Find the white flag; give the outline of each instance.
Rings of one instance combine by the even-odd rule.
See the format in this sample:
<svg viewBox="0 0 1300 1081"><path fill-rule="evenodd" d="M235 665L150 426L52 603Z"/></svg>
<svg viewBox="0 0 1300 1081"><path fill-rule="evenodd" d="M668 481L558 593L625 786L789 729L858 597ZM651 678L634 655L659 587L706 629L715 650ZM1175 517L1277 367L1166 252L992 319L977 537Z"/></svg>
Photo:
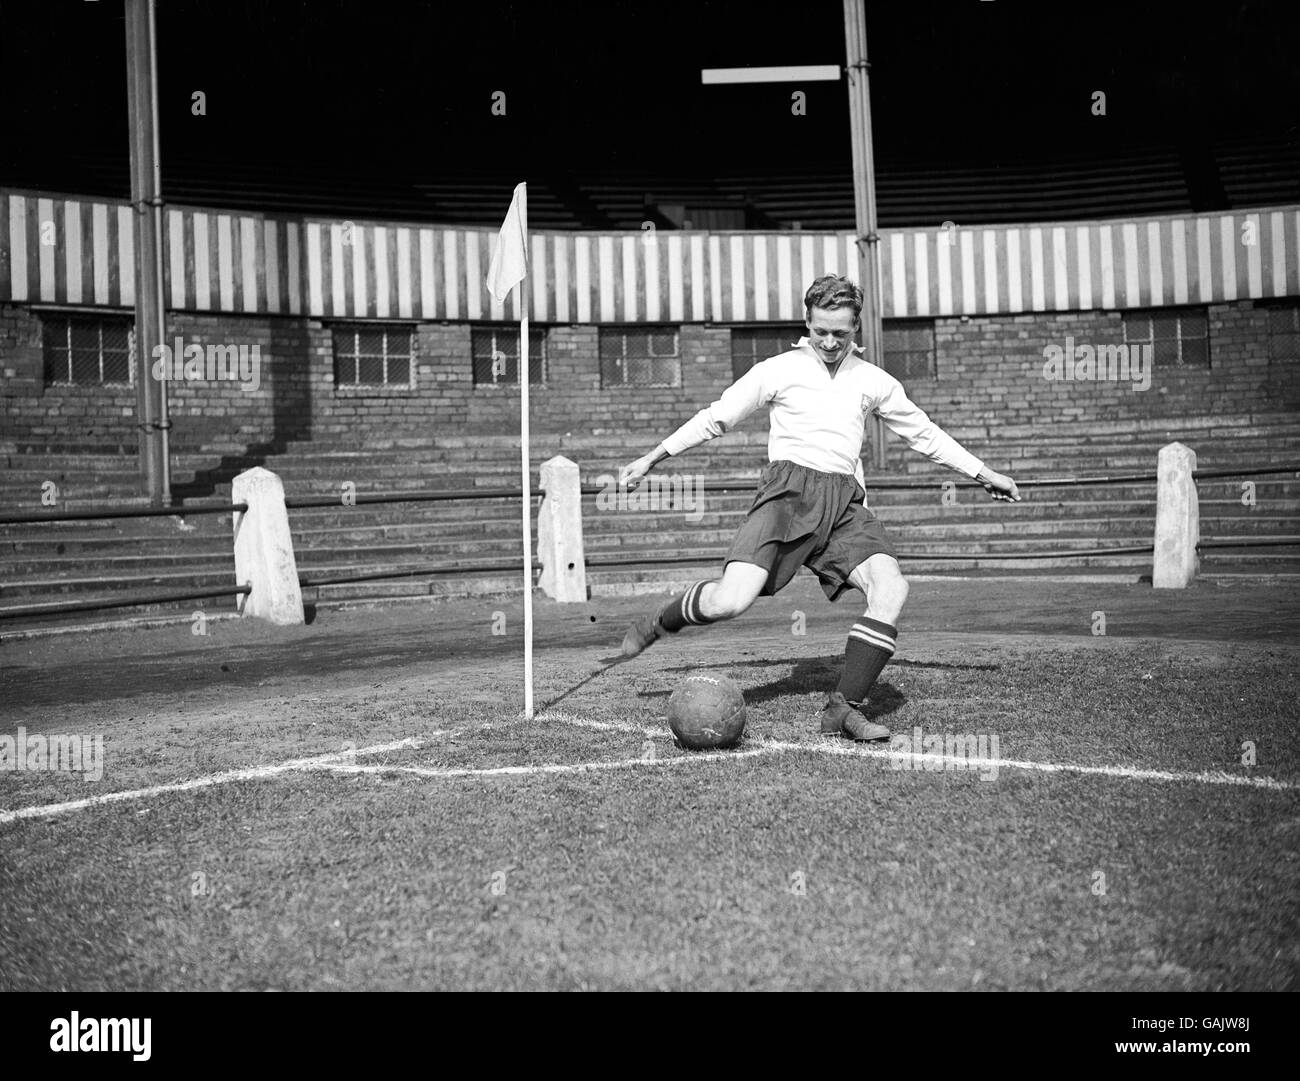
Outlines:
<svg viewBox="0 0 1300 1081"><path fill-rule="evenodd" d="M503 302L513 287L527 275L526 234L527 208L526 183L521 182L515 188L511 204L493 249L487 276L487 288L497 301Z"/></svg>

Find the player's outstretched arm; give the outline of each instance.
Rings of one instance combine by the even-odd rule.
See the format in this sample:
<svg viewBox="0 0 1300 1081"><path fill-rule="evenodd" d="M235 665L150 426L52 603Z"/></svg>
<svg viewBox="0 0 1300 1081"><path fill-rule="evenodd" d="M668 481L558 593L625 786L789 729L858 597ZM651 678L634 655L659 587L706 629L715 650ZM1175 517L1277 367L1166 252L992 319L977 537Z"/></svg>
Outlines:
<svg viewBox="0 0 1300 1081"><path fill-rule="evenodd" d="M663 441L650 453L630 463L620 471L619 485L635 488L657 463L667 457L679 455L732 429L773 396L764 380L765 362L760 362L723 392L719 399L700 411Z"/></svg>
<svg viewBox="0 0 1300 1081"><path fill-rule="evenodd" d="M1018 488L1013 479L988 467L945 432L911 401L897 379L878 370L874 374L881 390L875 410L892 430L906 440L910 446L933 461L975 479L997 500L1012 502L1021 501Z"/></svg>
<svg viewBox="0 0 1300 1081"><path fill-rule="evenodd" d="M992 495L995 500L1016 502L1021 500L1017 486L1013 479L1008 476L995 471L983 465L975 479Z"/></svg>
<svg viewBox="0 0 1300 1081"><path fill-rule="evenodd" d="M635 489L643 478L661 461L670 456L662 443L651 452L635 460L622 468L620 472L618 482L620 487Z"/></svg>

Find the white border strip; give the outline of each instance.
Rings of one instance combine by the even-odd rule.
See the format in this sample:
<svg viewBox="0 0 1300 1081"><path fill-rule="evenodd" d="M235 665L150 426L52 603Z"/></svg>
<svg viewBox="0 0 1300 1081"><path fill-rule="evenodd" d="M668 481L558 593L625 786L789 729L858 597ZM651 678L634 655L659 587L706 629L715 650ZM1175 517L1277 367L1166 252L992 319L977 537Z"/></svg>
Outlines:
<svg viewBox="0 0 1300 1081"><path fill-rule="evenodd" d="M842 77L839 65L795 65L790 66L708 68L701 70L701 85L754 83L825 81L837 81Z"/></svg>

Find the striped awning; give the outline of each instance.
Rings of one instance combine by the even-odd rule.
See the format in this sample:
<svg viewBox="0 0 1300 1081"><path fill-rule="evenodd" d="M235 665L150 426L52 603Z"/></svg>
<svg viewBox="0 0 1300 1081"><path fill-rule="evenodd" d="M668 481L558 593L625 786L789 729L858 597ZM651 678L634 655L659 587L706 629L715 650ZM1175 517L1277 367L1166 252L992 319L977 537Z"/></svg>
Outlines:
<svg viewBox="0 0 1300 1081"><path fill-rule="evenodd" d="M898 318L1137 308L1300 295L1300 208L1290 206L1249 211L1081 223L882 230L880 248L883 316ZM165 300L171 310L308 316L332 319L503 321L518 318L514 296L498 304L484 285L494 230L313 219L171 207L164 210ZM602 233L546 231L530 235L530 274L524 285L532 319L540 323L751 322L799 320L804 290L812 279L826 272L858 276L855 237L845 233L682 232ZM123 203L0 190L0 301L118 307L134 305L132 209Z"/></svg>

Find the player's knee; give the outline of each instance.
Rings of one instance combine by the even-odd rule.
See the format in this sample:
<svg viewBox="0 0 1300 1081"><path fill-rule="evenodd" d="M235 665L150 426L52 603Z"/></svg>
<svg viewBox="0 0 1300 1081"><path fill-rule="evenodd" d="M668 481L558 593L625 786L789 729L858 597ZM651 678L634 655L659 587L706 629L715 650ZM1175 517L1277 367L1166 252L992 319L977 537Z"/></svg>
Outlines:
<svg viewBox="0 0 1300 1081"><path fill-rule="evenodd" d="M731 587L721 581L715 583L712 591L702 598L704 614L713 620L726 620L740 615L752 604L753 598L746 595L744 591Z"/></svg>
<svg viewBox="0 0 1300 1081"><path fill-rule="evenodd" d="M732 593L719 593L715 598L712 606L712 611L708 613L713 619L722 620L734 618L742 613L749 605L744 604L741 598Z"/></svg>
<svg viewBox="0 0 1300 1081"><path fill-rule="evenodd" d="M878 603L883 606L899 610L906 601L910 588L908 582L897 569L890 568L872 573L870 597L873 607Z"/></svg>

